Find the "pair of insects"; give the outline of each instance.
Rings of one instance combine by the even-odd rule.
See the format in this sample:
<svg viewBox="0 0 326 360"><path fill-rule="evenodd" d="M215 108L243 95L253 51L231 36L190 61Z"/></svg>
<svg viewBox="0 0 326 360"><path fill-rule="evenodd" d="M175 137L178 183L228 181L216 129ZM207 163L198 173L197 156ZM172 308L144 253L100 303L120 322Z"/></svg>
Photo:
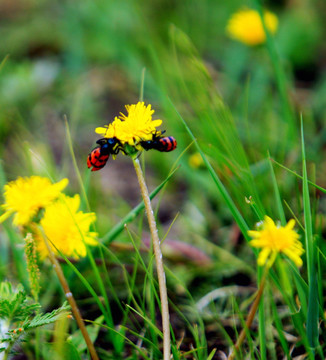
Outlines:
<svg viewBox="0 0 326 360"><path fill-rule="evenodd" d="M108 160L110 155L117 155L120 151L124 152L123 146L120 141L115 137L111 138L102 138L97 141L98 146L92 150L87 159L87 164L88 168L92 168L91 171L97 171L103 168L106 164ZM177 143L174 137L162 137L156 134L155 133L152 140L145 141L141 141L140 144L146 151L153 149L157 150L161 152L169 152L177 148Z"/></svg>

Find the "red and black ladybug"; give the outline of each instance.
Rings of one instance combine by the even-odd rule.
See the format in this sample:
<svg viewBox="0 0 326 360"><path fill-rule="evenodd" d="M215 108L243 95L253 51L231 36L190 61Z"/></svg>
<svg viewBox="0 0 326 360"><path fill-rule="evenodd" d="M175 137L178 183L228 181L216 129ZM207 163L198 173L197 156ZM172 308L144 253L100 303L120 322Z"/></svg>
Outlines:
<svg viewBox="0 0 326 360"><path fill-rule="evenodd" d="M141 141L140 144L143 148L143 149L147 151L153 149L154 149L161 152L169 152L175 150L177 146L177 142L175 138L171 136L167 137L163 137L156 134L155 133L152 140L145 141Z"/></svg>
<svg viewBox="0 0 326 360"><path fill-rule="evenodd" d="M108 160L110 155L117 155L120 150L124 152L121 142L117 138L113 137L114 138L103 138L99 139L96 143L100 145L94 148L88 156L87 160L87 164L88 168L92 167L91 171L97 171L103 168L106 164Z"/></svg>

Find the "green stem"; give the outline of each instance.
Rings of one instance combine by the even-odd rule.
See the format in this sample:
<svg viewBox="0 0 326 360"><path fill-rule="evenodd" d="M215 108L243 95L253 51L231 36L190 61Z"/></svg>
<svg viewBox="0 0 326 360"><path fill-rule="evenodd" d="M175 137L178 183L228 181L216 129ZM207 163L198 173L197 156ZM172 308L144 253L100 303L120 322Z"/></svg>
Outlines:
<svg viewBox="0 0 326 360"><path fill-rule="evenodd" d="M280 58L276 48L274 40L267 27L266 26L264 15L264 12L261 0L254 0L255 6L260 15L263 26L266 36L266 47L268 51L271 62L274 69L276 83L281 100L284 120L288 124L287 134L290 133L289 139L293 141L296 135L296 128L295 119L292 106L289 99L288 83L287 79L286 74L282 66Z"/></svg>
<svg viewBox="0 0 326 360"><path fill-rule="evenodd" d="M162 322L163 334L163 360L170 360L170 328L169 313L167 291L165 274L164 270L162 253L161 251L159 238L154 215L152 208L148 191L141 168L140 164L138 159L133 159L133 162L138 179L139 184L145 207L149 225L152 237L153 247L156 262L157 274L158 278L160 295L161 305Z"/></svg>
<svg viewBox="0 0 326 360"><path fill-rule="evenodd" d="M266 266L260 282L259 288L255 299L250 310L246 321L245 328L242 329L234 347L228 357L228 360L232 360L235 358L236 354L239 350L244 340L246 335L246 331L251 327L253 321L259 305L265 286L266 278L270 267Z"/></svg>
<svg viewBox="0 0 326 360"><path fill-rule="evenodd" d="M80 314L78 307L64 275L60 265L55 256L45 235L44 234L43 238L48 251L49 258L58 277L60 283L63 289L65 296L70 304L73 315L81 332L90 353L92 360L100 360L97 354L93 344L90 338L83 320Z"/></svg>
<svg viewBox="0 0 326 360"><path fill-rule="evenodd" d="M307 262L307 268L309 289L308 300L308 306L307 323L306 327L308 341L313 355L314 357L315 350L319 344L318 335L319 337L319 310L318 287L318 278L316 266L316 246L313 235L312 221L309 190L305 149L303 122L302 116L301 118L301 139L302 153L303 191L303 203L305 227L305 238Z"/></svg>

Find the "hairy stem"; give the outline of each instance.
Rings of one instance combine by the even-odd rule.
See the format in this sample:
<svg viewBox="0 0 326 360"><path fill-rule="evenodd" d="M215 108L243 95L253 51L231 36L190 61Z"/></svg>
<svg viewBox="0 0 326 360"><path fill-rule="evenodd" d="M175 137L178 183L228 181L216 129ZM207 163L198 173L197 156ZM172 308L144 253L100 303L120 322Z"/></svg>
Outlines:
<svg viewBox="0 0 326 360"><path fill-rule="evenodd" d="M140 186L141 192L145 206L147 216L151 234L152 236L153 247L156 263L157 274L158 278L160 295L161 305L162 322L163 334L163 360L170 360L170 328L169 313L167 292L165 275L163 263L163 259L161 250L160 245L156 223L150 200L148 190L144 178L140 164L138 159L133 159L133 161L138 180Z"/></svg>
<svg viewBox="0 0 326 360"><path fill-rule="evenodd" d="M45 235L43 236L48 252L49 258L58 277L60 283L63 289L65 296L70 304L73 315L82 334L91 356L92 360L100 360L97 354L93 344L86 329L86 327L82 318L78 307L64 275L59 263L56 258Z"/></svg>

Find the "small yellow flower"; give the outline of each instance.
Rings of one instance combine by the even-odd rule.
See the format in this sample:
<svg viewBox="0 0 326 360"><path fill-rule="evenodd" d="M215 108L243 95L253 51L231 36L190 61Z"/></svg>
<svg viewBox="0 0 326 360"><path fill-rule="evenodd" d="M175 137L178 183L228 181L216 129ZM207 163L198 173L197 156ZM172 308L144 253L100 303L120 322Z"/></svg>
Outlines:
<svg viewBox="0 0 326 360"><path fill-rule="evenodd" d="M247 9L243 9L232 15L227 24L226 30L230 37L243 43L252 46L261 44L266 41L266 36L261 19L260 14L255 10ZM264 15L264 20L266 27L271 34L275 34L278 26L278 20L275 14L265 10Z"/></svg>
<svg viewBox="0 0 326 360"><path fill-rule="evenodd" d="M255 238L249 242L251 246L262 249L258 257L258 265L263 266L268 261L268 266L271 266L277 254L281 252L291 259L297 266L302 266L302 261L301 256L304 251L301 242L298 240L299 236L293 229L295 224L295 220L291 219L286 226L277 226L271 218L266 216L258 231L248 231L249 236Z"/></svg>
<svg viewBox="0 0 326 360"><path fill-rule="evenodd" d="M73 198L62 194L58 200L54 202L45 209L44 215L40 223L46 236L50 243L54 253L58 254L56 248L65 255L70 257L77 258L82 257L86 255L86 248L85 243L91 245L96 245L97 241L96 238L98 233L88 231L90 226L96 219L95 213L85 213L81 211L78 211L80 204L80 198L77 193ZM45 244L40 234L37 235L37 248L41 258L45 258L48 252ZM55 247L53 247L51 243L53 243Z"/></svg>
<svg viewBox="0 0 326 360"><path fill-rule="evenodd" d="M202 158L200 154L201 153L197 153L199 152L195 153L190 156L188 161L190 166L195 169L199 168L204 165L204 163Z"/></svg>
<svg viewBox="0 0 326 360"><path fill-rule="evenodd" d="M4 186L4 196L5 202L1 207L6 211L0 218L0 223L5 220L14 213L15 213L13 224L19 226L27 225L38 212L41 209L47 206L56 199L57 199L61 192L68 184L68 179L64 179L59 182L54 184L47 178L36 176L28 177L20 177L16 180L10 182Z"/></svg>
<svg viewBox="0 0 326 360"><path fill-rule="evenodd" d="M117 137L123 145L128 144L135 147L139 150L142 150L139 144L140 141L152 140L154 134L159 133L156 128L162 124L162 120L152 120L153 111L150 104L145 106L144 102L139 102L136 104L126 105L127 115L120 113L120 117L115 117L114 121L106 127L100 127L96 128L95 132L107 138Z"/></svg>

